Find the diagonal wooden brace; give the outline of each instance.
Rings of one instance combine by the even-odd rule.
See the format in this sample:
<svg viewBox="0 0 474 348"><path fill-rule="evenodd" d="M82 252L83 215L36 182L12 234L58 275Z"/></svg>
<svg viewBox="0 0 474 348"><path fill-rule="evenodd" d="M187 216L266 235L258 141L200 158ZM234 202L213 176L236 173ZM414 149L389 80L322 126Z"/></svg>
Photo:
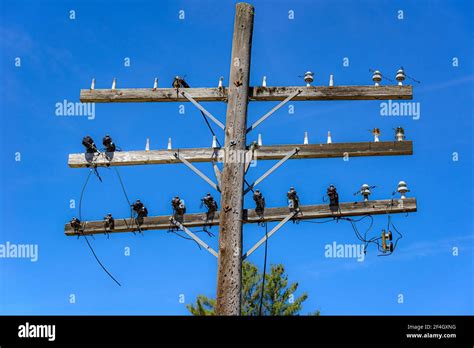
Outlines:
<svg viewBox="0 0 474 348"><path fill-rule="evenodd" d="M249 256L261 245L277 231L285 224L297 214L297 212L292 212L289 214L281 221L268 233L261 239L250 249L242 256L242 260L244 260Z"/></svg>
<svg viewBox="0 0 474 348"><path fill-rule="evenodd" d="M225 128L225 126L216 118L201 105L194 99L193 99L191 95L184 91L182 91L181 94L187 99L216 124L218 126L222 129L224 130Z"/></svg>
<svg viewBox="0 0 474 348"><path fill-rule="evenodd" d="M214 160L212 163L213 168L216 178L218 187L222 186L221 185L221 178L222 174L220 169L218 167L216 162Z"/></svg>
<svg viewBox="0 0 474 348"><path fill-rule="evenodd" d="M247 134L248 133L254 129L261 123L279 109L292 99L302 92L300 89L292 93L286 98L276 106L251 125L247 130Z"/></svg>
<svg viewBox="0 0 474 348"><path fill-rule="evenodd" d="M204 180L211 186L215 189L220 192L220 187L217 185L208 177L193 165L183 157L178 154L179 153L174 153L174 156L178 159L189 168Z"/></svg>
<svg viewBox="0 0 474 348"><path fill-rule="evenodd" d="M177 227L187 234L188 236L194 240L206 250L210 253L217 258L218 256L217 252L208 245L203 241L195 234L189 230L189 229L179 222L172 217L171 216L170 221L170 222Z"/></svg>
<svg viewBox="0 0 474 348"><path fill-rule="evenodd" d="M248 193L250 191L279 167L286 161L291 157L299 152L299 148L297 147L291 151L283 158L271 168L266 172L247 188L245 189L244 194Z"/></svg>

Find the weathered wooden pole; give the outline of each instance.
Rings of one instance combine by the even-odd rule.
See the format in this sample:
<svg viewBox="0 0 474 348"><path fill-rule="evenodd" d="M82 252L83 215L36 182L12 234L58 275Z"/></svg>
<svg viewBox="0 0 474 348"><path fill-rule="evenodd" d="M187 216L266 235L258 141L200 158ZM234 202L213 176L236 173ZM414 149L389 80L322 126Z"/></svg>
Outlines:
<svg viewBox="0 0 474 348"><path fill-rule="evenodd" d="M226 157L224 163L221 184L221 211L219 237L217 292L216 315L240 315L241 305L242 257L243 202L244 166L243 156L246 146L247 114L249 91L249 80L254 13L254 8L248 3L237 3L236 8L233 37L228 95L228 103L226 117L225 144Z"/></svg>

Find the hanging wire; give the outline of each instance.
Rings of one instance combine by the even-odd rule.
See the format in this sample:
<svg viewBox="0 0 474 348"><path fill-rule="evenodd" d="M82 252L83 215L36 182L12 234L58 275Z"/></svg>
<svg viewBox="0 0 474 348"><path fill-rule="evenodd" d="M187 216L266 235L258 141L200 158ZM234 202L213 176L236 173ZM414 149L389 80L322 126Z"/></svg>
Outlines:
<svg viewBox="0 0 474 348"><path fill-rule="evenodd" d="M319 221L303 220L300 222L306 223L321 224L329 222L332 222L336 220L333 219L327 219L329 220Z"/></svg>
<svg viewBox="0 0 474 348"><path fill-rule="evenodd" d="M129 208L130 208L130 220L131 222L135 222L138 226L138 228L140 228L136 220L133 216L133 211L131 201L130 201L125 188L123 181L119 172L117 168L115 166L114 169L119 180L121 187ZM132 226L129 226L127 221L128 220L124 219L128 229L131 229ZM134 230L131 231L133 232L131 233L136 234ZM140 231L141 233L141 228Z"/></svg>
<svg viewBox="0 0 474 348"><path fill-rule="evenodd" d="M222 147L213 129L203 111L200 110L200 112L208 128L211 133L216 139L216 141L220 148ZM188 88L191 87L188 85L183 87ZM184 81L184 80L186 76L183 76L182 80ZM177 88L177 94L179 89L180 88Z"/></svg>
<svg viewBox="0 0 474 348"><path fill-rule="evenodd" d="M116 173L118 178L123 192L129 206L131 206L131 203L128 196L124 186L123 181L119 172L117 168L115 166L114 169Z"/></svg>
<svg viewBox="0 0 474 348"><path fill-rule="evenodd" d="M391 213L393 209L394 204L394 197L397 191L393 191L392 194L390 205L390 209L386 211L387 215L387 231L390 230L390 226L392 226L397 233L398 237L395 241L394 246L392 252L388 253L388 254L384 252L383 247L382 250L378 249L383 253L378 255L379 256L388 256L392 254L395 250L399 240L404 237L403 236L398 230L393 223L391 217Z"/></svg>
<svg viewBox="0 0 474 348"><path fill-rule="evenodd" d="M116 173L120 183L123 192L129 207L130 207L130 220L136 224L136 227L141 235L144 236L144 234L142 230L138 221L138 218L134 218L133 213L132 205L127 194L123 181L119 172L117 168L115 166L114 169ZM133 227L133 223L132 222L132 226L129 226L125 218L124 220L127 226L127 228L129 228ZM136 234L134 230L132 230L132 233Z"/></svg>
<svg viewBox="0 0 474 348"><path fill-rule="evenodd" d="M206 229L201 229L199 230L195 230L192 232L197 233L204 232L210 237L214 237L215 235L210 231Z"/></svg>
<svg viewBox="0 0 474 348"><path fill-rule="evenodd" d="M403 236L395 226L393 223L392 221L391 224L395 231L398 233L399 237L399 239L398 237L394 244L393 251L395 251L398 241L403 238Z"/></svg>
<svg viewBox="0 0 474 348"><path fill-rule="evenodd" d="M89 247L95 258L99 264L102 268L117 285L121 286L121 285L116 279L105 267L99 259L89 241L86 235L84 235L84 237Z"/></svg>
<svg viewBox="0 0 474 348"><path fill-rule="evenodd" d="M200 245L197 241L192 238L184 236L180 234L176 231L170 229L169 231L168 229L168 233L172 233L182 238L187 240L191 240L194 241L200 250L202 249Z"/></svg>
<svg viewBox="0 0 474 348"><path fill-rule="evenodd" d="M252 193L256 192L254 191L252 185L251 187L251 183L250 185L244 177L244 182L248 187Z"/></svg>
<svg viewBox="0 0 474 348"><path fill-rule="evenodd" d="M79 220L81 220L82 216L81 217L82 211L82 202L84 193L91 175L92 171L93 170L90 170L88 175L87 175L85 183L83 185L80 196L79 207Z"/></svg>
<svg viewBox="0 0 474 348"><path fill-rule="evenodd" d="M210 131L213 136L214 138L215 136L216 141L220 148L221 147L222 147L213 129L204 113L201 111L202 116L206 123Z"/></svg>
<svg viewBox="0 0 474 348"><path fill-rule="evenodd" d="M82 234L86 241L88 246L91 251L97 262L101 267L109 276L114 282L120 286L122 285L116 280L116 279L106 268L102 263L95 252L87 237L88 236L83 233ZM79 220L82 221L82 202L84 193L86 188L89 181L90 176L92 172L92 168L88 174L85 182L81 191L80 199L79 204Z"/></svg>
<svg viewBox="0 0 474 348"><path fill-rule="evenodd" d="M346 217L338 217L338 219L350 222L352 228L357 239L364 243L364 251L368 249L368 246L372 243L377 246L377 250L381 253L377 256L388 256L392 254L395 250L396 246L398 242L403 236L396 227L391 220L391 215L390 217L391 208L390 211L387 211L388 217L388 224L387 231L391 225L399 237L395 241L393 251L389 253L385 252L382 247L380 241L383 237L373 237L367 240L367 236L369 232L373 227L374 220L372 215L368 214L364 215L357 219ZM370 222L369 226L362 235L357 226L357 223L367 218L370 218ZM314 221L304 220L301 222L306 223L323 224L325 223L337 221L337 219L329 219L322 221ZM390 205L393 207L393 204Z"/></svg>

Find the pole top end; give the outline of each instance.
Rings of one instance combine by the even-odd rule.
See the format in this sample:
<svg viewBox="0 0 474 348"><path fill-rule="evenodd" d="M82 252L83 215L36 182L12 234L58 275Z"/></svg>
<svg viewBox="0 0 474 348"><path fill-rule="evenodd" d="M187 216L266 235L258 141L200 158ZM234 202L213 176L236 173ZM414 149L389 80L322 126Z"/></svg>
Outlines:
<svg viewBox="0 0 474 348"><path fill-rule="evenodd" d="M236 8L240 8L245 9L252 11L252 14L254 10L254 6L252 4L244 2L240 2L236 4Z"/></svg>

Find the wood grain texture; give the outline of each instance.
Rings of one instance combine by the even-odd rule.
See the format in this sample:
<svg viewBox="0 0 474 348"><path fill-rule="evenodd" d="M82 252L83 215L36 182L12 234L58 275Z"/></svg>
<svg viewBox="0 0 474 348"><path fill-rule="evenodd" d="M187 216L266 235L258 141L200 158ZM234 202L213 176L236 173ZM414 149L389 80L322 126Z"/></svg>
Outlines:
<svg viewBox="0 0 474 348"><path fill-rule="evenodd" d="M412 99L413 95L412 86L406 86L335 86L331 87L327 86L318 86L304 87L298 86L264 87L255 87L251 88L250 99L254 101L278 101L283 100L291 94L301 89L301 92L291 100L294 101L327 100L365 100Z"/></svg>
<svg viewBox="0 0 474 348"><path fill-rule="evenodd" d="M416 198L408 198L403 201L403 206L400 206L400 200L377 200L365 202L349 202L340 204L340 217L359 216L370 214L375 215L386 214L389 212L392 214L410 212L417 212ZM258 217L253 209L244 209L243 216L244 223L272 222L282 220L289 212L287 207L266 208L263 221ZM301 206L302 214L297 217L302 220L329 218L338 216L331 212L327 204L321 204L319 205L305 205ZM142 231L157 230L166 230L170 228L170 215L164 216L153 216L145 218L143 223L140 227ZM205 226L206 213L197 213L193 214L185 214L183 224L188 228ZM121 219L115 218L115 228L110 234L137 231L136 223L132 220L128 219ZM83 221L85 227L84 234L105 234L104 221ZM78 236L68 223L64 229L66 236ZM218 211L210 225L215 226L219 224L220 216L220 212Z"/></svg>
<svg viewBox="0 0 474 348"><path fill-rule="evenodd" d="M408 85L404 86L391 85L389 86L314 86L310 87L302 86L296 86L250 87L248 92L250 101L281 101L300 89L302 92L291 100L297 101L338 100L409 100L413 98L413 93L412 86ZM141 102L190 102L174 88L128 88L126 89L96 89L92 90L88 89L82 89L80 93L80 101L86 103ZM227 100L229 91L227 87L220 88L216 87L202 88L190 88L180 89L180 91L185 91L194 99L199 102L221 102Z"/></svg>
<svg viewBox="0 0 474 348"><path fill-rule="evenodd" d="M219 243L217 279L216 305L215 310L216 315L240 315L241 309L242 266L242 253L243 207L244 195L243 191L245 171L245 161L224 161L221 179L221 204L222 208L220 216L219 232ZM245 3L237 3L236 8L232 46L225 134L225 148L228 153L245 153L246 148L247 118L252 39L254 16L254 9L252 5Z"/></svg>
<svg viewBox="0 0 474 348"><path fill-rule="evenodd" d="M300 149L297 155L292 156L290 159L336 158L344 157L346 153L350 157L413 155L413 145L412 141L390 141L386 142L363 142L320 144L297 144L262 146L254 151L257 161L262 160L280 160L290 151L296 147ZM126 151L106 154L109 158L108 160L105 156L100 156L93 162L98 166L126 166L156 164L173 164L182 163L174 155L178 150L180 155L190 162L212 162L216 160L220 162L225 158L225 153L224 149L215 150L211 148L190 148L186 149L137 151ZM85 153L69 154L68 165L72 168L83 168L90 165L92 158L98 157Z"/></svg>
<svg viewBox="0 0 474 348"><path fill-rule="evenodd" d="M80 101L86 103L92 102L97 103L136 102L190 102L185 97L174 88L159 88L155 89L149 88L129 88L125 89L96 89L92 90L88 89L82 89L80 93ZM214 101L225 101L227 98L227 88L183 88L179 91L185 91L194 99L199 102Z"/></svg>

